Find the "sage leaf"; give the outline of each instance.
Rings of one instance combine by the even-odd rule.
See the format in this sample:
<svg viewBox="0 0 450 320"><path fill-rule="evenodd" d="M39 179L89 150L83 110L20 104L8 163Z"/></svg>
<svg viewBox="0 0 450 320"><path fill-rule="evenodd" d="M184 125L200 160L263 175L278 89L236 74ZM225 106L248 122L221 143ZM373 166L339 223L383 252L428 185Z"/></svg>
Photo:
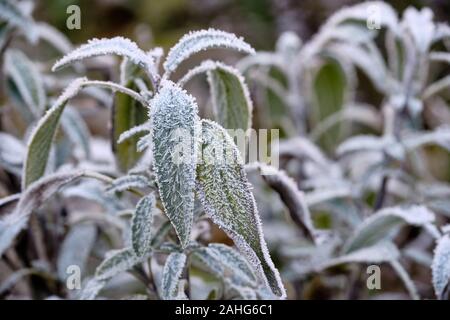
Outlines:
<svg viewBox="0 0 450 320"><path fill-rule="evenodd" d="M184 253L172 252L168 257L164 266L163 271L161 283L161 295L164 300L174 300L178 293L178 286L180 282L180 278L183 272L186 262L186 256Z"/></svg>
<svg viewBox="0 0 450 320"><path fill-rule="evenodd" d="M152 144L154 161L154 169L161 199L165 212L175 229L183 247L186 247L189 242L193 219L194 209L195 170L197 161L198 113L196 101L178 86L170 81L164 81L158 94L152 99L150 115Z"/></svg>
<svg viewBox="0 0 450 320"><path fill-rule="evenodd" d="M211 217L214 222L226 232L256 270L259 275L278 297L285 298L285 291L278 272L271 259L264 239L261 224L254 197L247 179L239 152L232 139L220 125L208 120L202 120L202 160L197 167L197 187L199 196L205 210Z"/></svg>
<svg viewBox="0 0 450 320"><path fill-rule="evenodd" d="M155 208L156 200L153 193L142 198L138 203L134 214L132 220L131 228L132 232L132 247L134 251L137 256L142 256L149 252L151 248L152 236L152 229L153 215Z"/></svg>

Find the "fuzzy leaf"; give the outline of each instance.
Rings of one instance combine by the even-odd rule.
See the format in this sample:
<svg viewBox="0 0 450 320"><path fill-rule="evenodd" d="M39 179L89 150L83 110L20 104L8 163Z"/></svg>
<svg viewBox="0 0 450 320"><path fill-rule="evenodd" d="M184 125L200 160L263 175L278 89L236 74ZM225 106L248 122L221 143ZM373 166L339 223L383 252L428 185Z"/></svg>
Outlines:
<svg viewBox="0 0 450 320"><path fill-rule="evenodd" d="M211 29L203 30L192 32L182 37L176 45L171 48L163 65L167 75L170 74L185 60L195 53L211 48L226 48L244 52L245 53L252 54L255 52L253 48L242 39L237 37L233 34L222 31Z"/></svg>
<svg viewBox="0 0 450 320"><path fill-rule="evenodd" d="M243 166L243 162L240 157L239 152L232 139L222 127L212 121L202 120L202 127L202 162L197 165L197 187L200 199L206 212L210 215L213 221L227 233L252 265L266 284L270 286L273 292L280 297L285 297L285 292L279 274L270 257L263 235L261 224L254 197L251 191Z"/></svg>
<svg viewBox="0 0 450 320"><path fill-rule="evenodd" d="M57 130L60 118L68 100L75 96L80 90L85 78L80 78L73 81L56 101L53 105L40 120L32 133L28 143L28 147L22 179L22 187L25 188L31 183L35 181L44 175L52 143Z"/></svg>
<svg viewBox="0 0 450 320"><path fill-rule="evenodd" d="M289 210L291 218L310 240L316 242L317 233L314 227L310 212L306 202L304 193L299 190L295 182L292 178L288 177L286 173L273 167L262 164L260 164L259 169L262 176L266 183L279 194L281 199Z"/></svg>
<svg viewBox="0 0 450 320"><path fill-rule="evenodd" d="M5 54L5 72L14 84L20 96L21 100L35 117L39 117L45 109L46 103L46 97L41 76L34 65L24 53L18 50L10 49Z"/></svg>
<svg viewBox="0 0 450 320"><path fill-rule="evenodd" d="M242 129L245 131L251 127L251 122L253 106L249 94L247 86L244 79L238 70L224 64L216 62L215 68L208 71L208 80L210 87L212 100L217 122L227 129Z"/></svg>
<svg viewBox="0 0 450 320"><path fill-rule="evenodd" d="M103 55L109 55L113 54L128 58L131 62L144 68L145 71L153 77L157 77L152 57L140 49L138 47L133 41L122 37L115 37L110 39L102 38L104 39L94 39L76 49L62 58L52 67L52 71L60 69L74 62L88 58Z"/></svg>
<svg viewBox="0 0 450 320"><path fill-rule="evenodd" d="M203 247L195 251L193 255L195 259L197 259L199 263L199 267L202 268L211 273L219 279L225 280L226 277L234 286L247 286L256 287L258 281L248 262L244 259L240 253L228 246L221 244L209 244L208 247Z"/></svg>
<svg viewBox="0 0 450 320"><path fill-rule="evenodd" d="M83 171L74 171L72 172L59 173L48 176L37 181L30 185L22 195L14 211L0 220L0 257L6 249L10 247L14 239L27 224L32 211L40 207L43 203L63 186L83 176Z"/></svg>
<svg viewBox="0 0 450 320"><path fill-rule="evenodd" d="M348 253L374 244L383 239L388 238L393 236L398 227L407 224L415 226L424 226L433 223L435 218L434 214L426 208L418 205L407 207L393 207L382 209L367 219L355 230L353 235L347 242L344 247L344 252Z"/></svg>
<svg viewBox="0 0 450 320"><path fill-rule="evenodd" d="M60 253L58 257L57 264L58 275L61 281L65 281L68 276L67 269L69 266L74 265L78 266L84 274L84 272L88 257L96 238L97 231L95 225L82 224L78 224L73 226L65 238L61 246Z"/></svg>
<svg viewBox="0 0 450 320"><path fill-rule="evenodd" d="M97 279L94 277L89 280L84 286L78 298L81 300L94 300L101 290L102 290L106 283L106 280L101 280Z"/></svg>
<svg viewBox="0 0 450 320"><path fill-rule="evenodd" d="M447 293L449 289L450 275L450 235L444 235L438 242L434 252L433 264L432 265L432 272L433 284L437 298L440 299L445 299L444 295L447 289Z"/></svg>
<svg viewBox="0 0 450 320"><path fill-rule="evenodd" d="M137 257L134 252L132 248L125 248L120 250L115 250L108 252L108 256L106 258L96 269L95 276L97 280L107 280L121 273L131 269L134 266L142 261L141 258Z"/></svg>
<svg viewBox="0 0 450 320"><path fill-rule="evenodd" d="M166 214L172 223L184 248L189 242L193 219L194 201L195 173L197 150L198 124L197 105L194 99L173 82L165 81L159 92L151 102L151 132L154 162L154 168L160 195Z"/></svg>
<svg viewBox="0 0 450 320"><path fill-rule="evenodd" d="M186 254L174 252L169 255L164 266L162 278L161 283L161 295L164 300L172 300L176 299L178 287L182 273L186 263Z"/></svg>
<svg viewBox="0 0 450 320"><path fill-rule="evenodd" d="M108 193L121 192L134 188L145 188L150 186L150 181L145 176L141 175L137 175L132 174L134 175L126 175L116 179L113 182L106 190Z"/></svg>
<svg viewBox="0 0 450 320"><path fill-rule="evenodd" d="M156 200L153 193L142 198L138 203L134 214L132 220L131 228L132 232L132 246L134 251L137 256L142 256L149 252L151 248L152 234L152 226L154 209L155 209Z"/></svg>

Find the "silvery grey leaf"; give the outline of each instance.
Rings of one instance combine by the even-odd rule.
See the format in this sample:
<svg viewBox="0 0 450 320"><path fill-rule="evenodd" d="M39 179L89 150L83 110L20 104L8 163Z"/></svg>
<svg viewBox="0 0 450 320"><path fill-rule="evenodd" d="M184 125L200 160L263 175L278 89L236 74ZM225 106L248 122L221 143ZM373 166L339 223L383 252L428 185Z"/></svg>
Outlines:
<svg viewBox="0 0 450 320"><path fill-rule="evenodd" d="M116 192L121 192L135 188L139 189L142 188L147 188L152 185L151 181L143 175L135 174L130 175L126 175L118 178L113 181L110 186L106 188L107 193L112 194Z"/></svg>
<svg viewBox="0 0 450 320"><path fill-rule="evenodd" d="M154 213L156 202L155 196L151 194L144 197L137 203L135 212L133 216L131 225L132 237L132 247L134 251L137 256L142 256L146 254L151 250L152 234L153 213Z"/></svg>
<svg viewBox="0 0 450 320"><path fill-rule="evenodd" d="M445 291L448 295L449 288L450 276L450 237L447 233L437 241L437 245L434 252L434 256L432 266L432 276L433 284L437 298L440 299L445 299Z"/></svg>
<svg viewBox="0 0 450 320"><path fill-rule="evenodd" d="M181 38L175 46L173 46L169 52L163 65L167 76L171 73L185 60L195 53L211 48L225 48L240 51L251 54L255 52L253 48L242 39L237 37L233 34L222 31L211 29L203 30L191 32Z"/></svg>
<svg viewBox="0 0 450 320"><path fill-rule="evenodd" d="M143 260L135 254L133 248L125 248L118 250L113 250L107 253L107 257L103 261L97 268L95 274L95 278L98 280L107 280L121 273L129 270L136 265L142 262Z"/></svg>
<svg viewBox="0 0 450 320"><path fill-rule="evenodd" d="M75 62L88 58L103 55L109 55L113 54L128 58L133 63L140 66L154 79L158 78L154 63L153 58L137 47L137 44L128 39L121 37L115 37L110 39L102 38L104 39L94 39L74 50L55 63L51 70L55 71Z"/></svg>
<svg viewBox="0 0 450 320"><path fill-rule="evenodd" d="M375 244L381 240L392 237L400 226L407 224L415 226L425 226L433 223L435 219L434 213L433 213L423 206L417 205L413 205L408 207L395 207L385 208L379 211L368 218L354 231L353 235L349 238L344 246L344 252L349 253L362 248Z"/></svg>
<svg viewBox="0 0 450 320"><path fill-rule="evenodd" d="M187 257L184 253L172 252L168 257L164 266L161 283L161 297L165 300L173 300L176 298L178 291L178 287L182 273L184 269Z"/></svg>

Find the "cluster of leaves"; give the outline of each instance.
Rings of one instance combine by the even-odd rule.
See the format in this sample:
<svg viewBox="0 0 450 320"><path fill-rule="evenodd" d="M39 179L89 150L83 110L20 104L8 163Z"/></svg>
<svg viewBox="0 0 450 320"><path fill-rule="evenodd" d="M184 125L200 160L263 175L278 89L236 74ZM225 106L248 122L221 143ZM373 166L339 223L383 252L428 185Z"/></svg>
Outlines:
<svg viewBox="0 0 450 320"><path fill-rule="evenodd" d="M399 20L396 12L385 2L373 1L341 9L329 18L312 39L303 44L295 34L287 32L279 38L275 52L262 52L244 58L238 65L264 107L258 114L263 127L283 127L287 138L278 145L282 165L291 176L299 178L296 184L283 173L277 179L270 175L264 178L269 185L280 193L293 221L306 233L288 233L289 224L274 208L262 214L273 218L265 223L268 241L284 266L282 273L294 283L303 283L297 290L297 296L305 298L323 297L332 298L403 298L402 290L393 285L380 292L367 290L364 282L367 275L359 265L386 264L393 267L384 272L386 279L392 279L397 274L411 298L433 297L432 286L438 299L448 298L449 266L448 228L450 187L447 175L433 168L433 158L440 149L449 151L450 133L448 112L450 83L449 68L450 28L447 24L434 22L432 10L408 8ZM378 11L379 29L368 28L368 24L373 18L373 7ZM312 218L316 231L311 233L304 221L305 216ZM269 169L263 166L255 166L262 174ZM275 202L269 195L263 194L269 204ZM448 160L444 152L443 165L448 169Z"/></svg>
<svg viewBox="0 0 450 320"><path fill-rule="evenodd" d="M23 230L30 230L36 253L23 262L19 256L17 263L30 264L28 269L35 273L37 264L42 275L53 280L47 289L53 297L67 296L93 300L110 281L127 271L139 280L147 298L185 299L189 296L227 298L284 298L286 294L278 271L271 260L262 232L258 210L245 173L243 161L232 139L222 126L248 129L251 125L252 106L244 79L236 69L219 62L204 63L177 83L170 80L179 65L197 52L213 48L223 48L253 55L254 49L242 39L230 33L210 29L190 33L181 38L162 61L164 51L158 47L146 53L130 40L120 37L92 40L76 49L70 50L51 67L53 72L73 65L74 70L67 76L69 84L61 95L51 103L40 68L17 49L5 47L4 70L8 85L8 96L16 98L30 130L24 134L26 145L10 134L3 133L1 159L12 179L21 178L20 192L2 200L1 206L6 208L0 222L0 252L13 268ZM95 98L107 94L103 89L110 89L114 94L114 106L112 110L114 159L105 165L93 155L95 151L83 120L74 107L69 109L68 102L92 87L100 91L86 91ZM197 101L181 87L194 75L207 71L219 122L199 118ZM120 68L120 83L73 77L74 73L85 72L81 60L106 55L115 55L123 58ZM77 202L94 201L105 207L102 215L84 213L73 221L73 214L65 221L50 226L50 220L44 209L51 210L49 203L57 196L63 211L65 200L77 197ZM2 1L7 28L14 32L35 23L16 2ZM233 240L236 248L201 240L210 227L211 220ZM46 242L54 228L67 228L54 259ZM25 275L21 267L6 278L2 294L8 294ZM71 273L77 265L83 272L84 282L80 290L72 290L74 277ZM183 146L181 162L174 157L180 142L176 134L180 129L189 139ZM95 269L94 275L88 276L89 259L99 254L105 258ZM223 148L230 156L229 161L216 163L216 148ZM59 151L72 137L74 148L61 156ZM217 278L214 288L208 288L203 279L206 275ZM196 290L192 287L196 273L202 286ZM53 292L55 281L61 288ZM78 146L82 147L84 153L78 153ZM61 76L52 79L59 83ZM11 142L3 146L3 140Z"/></svg>
<svg viewBox="0 0 450 320"><path fill-rule="evenodd" d="M303 45L295 33L282 34L275 52L255 52L251 46L233 34L211 29L188 33L164 55L162 47L143 52L133 41L120 37L92 40L76 49L53 27L32 20L32 6L26 1L0 0L0 39L3 85L1 122L14 124L0 133L0 191L6 194L0 201L0 296L12 298L19 296L60 299L105 297L137 299L270 299L287 297L285 284L290 297L315 298L320 290L331 298L366 298L360 264L387 264L412 298L428 297L433 285L437 298L447 298L450 278L450 249L448 229L450 185L434 177L429 167L429 145L450 149L449 119L435 114L447 108L450 75L442 77L442 65L449 62L450 27L434 22L431 10L406 9L401 20L385 2L366 2L334 13L311 40ZM249 130L255 125L281 128L286 139L278 144L283 170L261 163L246 164L227 129ZM81 97L111 108L111 140L92 137L78 104L72 106L68 103ZM247 55L234 67L208 59L175 80L180 65L198 52L214 48L233 50ZM197 75L206 74L214 120L201 119L196 99L184 89ZM90 80L83 76L103 65L112 69L105 55L120 56L120 81ZM49 43L62 58L54 64L31 59L18 47L38 46ZM360 80L368 80L380 99L379 106L357 101L365 99L355 94ZM367 29L371 4L381 10L381 30ZM419 284L414 275L430 270L433 277ZM214 240L213 232L226 234L228 245ZM385 297L401 294L401 289L382 290ZM258 103L254 119L251 92ZM283 277L273 263L268 249L272 252ZM218 153L228 157L217 162ZM77 286L77 275L84 281ZM113 154L106 153L111 145Z"/></svg>

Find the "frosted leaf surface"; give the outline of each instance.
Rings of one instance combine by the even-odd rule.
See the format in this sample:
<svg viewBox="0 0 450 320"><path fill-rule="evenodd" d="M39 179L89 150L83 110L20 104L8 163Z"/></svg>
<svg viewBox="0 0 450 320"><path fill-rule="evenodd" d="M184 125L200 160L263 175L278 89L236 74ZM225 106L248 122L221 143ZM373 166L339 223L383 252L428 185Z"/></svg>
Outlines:
<svg viewBox="0 0 450 320"><path fill-rule="evenodd" d="M285 298L285 291L278 272L271 259L264 239L261 224L254 197L247 179L239 152L232 139L224 129L214 122L207 120L202 120L202 162L197 165L197 187L200 199L206 212L211 216L212 220L228 234L259 275L278 297Z"/></svg>
<svg viewBox="0 0 450 320"><path fill-rule="evenodd" d="M197 160L198 116L198 107L193 97L189 95L177 85L170 81L164 81L160 90L151 103L150 117L151 125L151 136L153 152L155 173L161 199L164 206L165 212L175 229L183 247L189 243L192 226L194 206L195 171Z"/></svg>

